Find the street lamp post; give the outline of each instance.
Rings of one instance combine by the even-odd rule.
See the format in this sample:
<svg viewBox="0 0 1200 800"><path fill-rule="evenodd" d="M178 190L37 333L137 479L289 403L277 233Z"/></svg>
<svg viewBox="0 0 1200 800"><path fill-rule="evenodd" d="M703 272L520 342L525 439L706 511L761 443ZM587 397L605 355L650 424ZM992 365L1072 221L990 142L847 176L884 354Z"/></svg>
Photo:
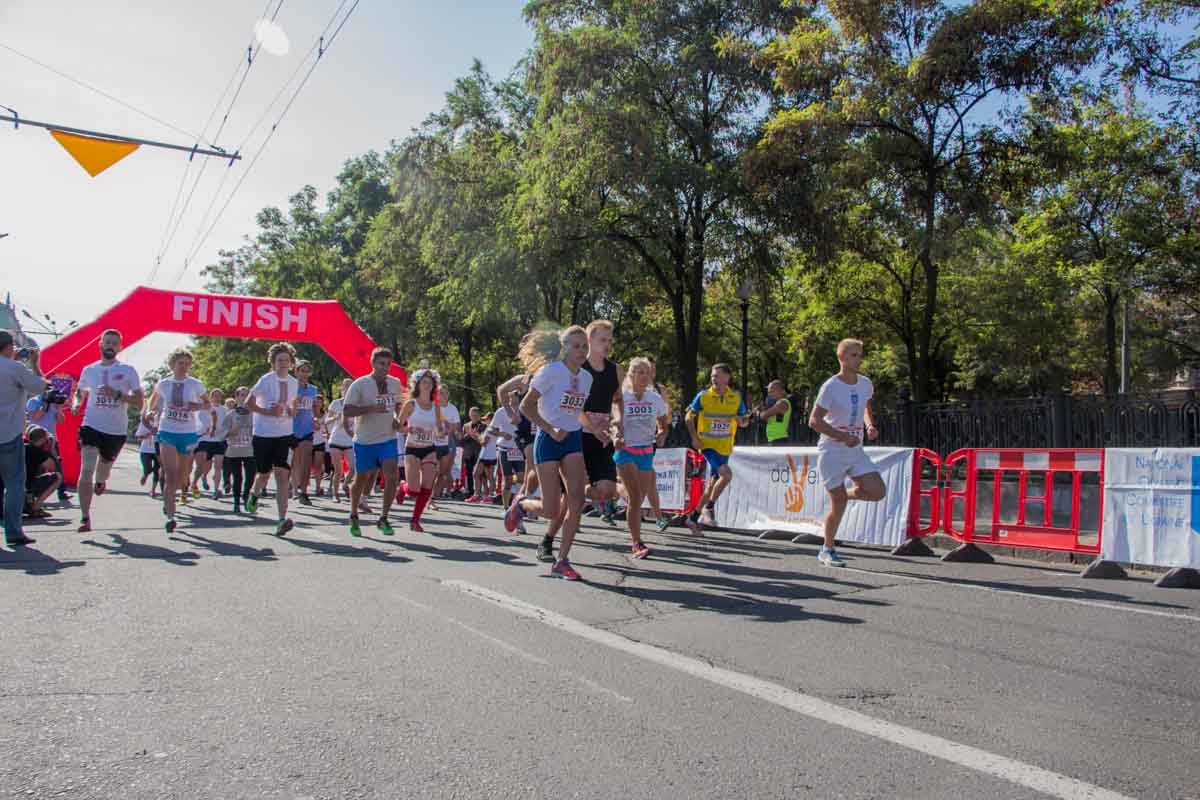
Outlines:
<svg viewBox="0 0 1200 800"><path fill-rule="evenodd" d="M750 298L753 294L754 288L753 282L749 278L740 284L736 291L736 295L741 300L742 322L741 349L741 378L744 398L748 400L749 381L748 376L748 339Z"/></svg>

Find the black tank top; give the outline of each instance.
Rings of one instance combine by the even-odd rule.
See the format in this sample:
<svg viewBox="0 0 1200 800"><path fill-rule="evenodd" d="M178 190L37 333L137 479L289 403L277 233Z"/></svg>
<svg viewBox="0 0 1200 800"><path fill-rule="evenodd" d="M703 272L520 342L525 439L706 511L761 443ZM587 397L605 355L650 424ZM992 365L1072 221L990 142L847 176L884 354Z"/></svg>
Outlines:
<svg viewBox="0 0 1200 800"><path fill-rule="evenodd" d="M584 362L583 368L592 375L592 383L589 395L584 406L584 412L612 414L613 398L619 387L617 365L606 357L602 371L595 371L588 360Z"/></svg>

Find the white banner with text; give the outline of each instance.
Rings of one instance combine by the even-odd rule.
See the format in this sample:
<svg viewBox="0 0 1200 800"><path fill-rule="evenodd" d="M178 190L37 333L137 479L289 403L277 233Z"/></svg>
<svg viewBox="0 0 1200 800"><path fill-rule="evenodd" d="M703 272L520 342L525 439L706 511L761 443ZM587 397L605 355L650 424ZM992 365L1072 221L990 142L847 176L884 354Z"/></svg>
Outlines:
<svg viewBox="0 0 1200 800"><path fill-rule="evenodd" d="M732 482L719 499L716 506L717 522L723 527L747 530L773 530L820 535L829 505L828 495L821 483L817 469L819 455L817 447L740 447L735 449L729 463L733 474ZM914 452L911 448L866 447L865 452L877 466L888 493L881 502L850 502L837 534L840 541L895 547L907 539Z"/></svg>
<svg viewBox="0 0 1200 800"><path fill-rule="evenodd" d="M1200 568L1200 449L1157 448L1153 449L1105 449L1104 502L1101 553L1103 560L1159 566Z"/></svg>

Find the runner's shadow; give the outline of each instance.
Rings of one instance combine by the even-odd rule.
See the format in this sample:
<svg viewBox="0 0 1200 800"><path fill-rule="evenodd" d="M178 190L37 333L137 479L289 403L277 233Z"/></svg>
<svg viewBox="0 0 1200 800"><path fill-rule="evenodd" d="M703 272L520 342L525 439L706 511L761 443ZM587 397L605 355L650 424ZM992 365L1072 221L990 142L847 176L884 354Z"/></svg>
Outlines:
<svg viewBox="0 0 1200 800"><path fill-rule="evenodd" d="M765 622L823 621L844 624L864 624L864 619L844 615L806 611L802 606L794 603L763 599L762 594L724 594L676 588L661 589L626 585L620 586L588 582L589 586L600 590L643 601L674 605L684 609L737 615Z"/></svg>
<svg viewBox="0 0 1200 800"><path fill-rule="evenodd" d="M431 546L408 540L387 541L375 539L368 539L371 541L395 545L409 551L421 553L437 560L448 560L466 563L497 563L515 566L530 567L534 565L509 553L490 550L469 550L457 548L443 548ZM441 535L433 532L427 531L426 535L432 534L440 537Z"/></svg>
<svg viewBox="0 0 1200 800"><path fill-rule="evenodd" d="M743 606L762 604L783 606L789 603L779 601L814 600L829 600L848 604L873 607L890 607L892 603L841 594L834 590L795 583L785 579L761 579L750 581L741 581L718 574L697 574L662 571L648 566L645 560L638 569L623 566L597 565L591 568L614 572L622 576L622 584L611 588L641 599L656 599L652 597L641 598L640 591L652 594L679 592L709 598L708 604L701 607L707 610L742 612L737 610ZM628 578L700 585L709 592L702 593L689 590L661 590L628 584ZM851 588L879 588L873 585L851 584ZM794 577L793 573L786 573L786 578Z"/></svg>
<svg viewBox="0 0 1200 800"><path fill-rule="evenodd" d="M348 544L338 544L317 542L288 536L283 541L314 552L326 555L367 558L389 563L409 563L413 560L405 556L369 547L359 547ZM367 541L379 541L367 538Z"/></svg>
<svg viewBox="0 0 1200 800"><path fill-rule="evenodd" d="M181 553L170 549L151 545L132 542L118 534L108 534L115 541L115 545L107 544L88 539L82 540L82 544L98 548L114 555L119 555L132 558L161 560L179 566L193 567L200 555L191 551Z"/></svg>
<svg viewBox="0 0 1200 800"><path fill-rule="evenodd" d="M22 523L24 527L30 527L35 526L39 527L56 528L65 527L72 524L70 520L59 518L43 518L39 519L23 519Z"/></svg>
<svg viewBox="0 0 1200 800"><path fill-rule="evenodd" d="M0 551L0 570L23 570L26 574L39 576L57 574L67 568L85 565L86 561L60 561L46 553L29 546L25 546L17 550L11 551Z"/></svg>
<svg viewBox="0 0 1200 800"><path fill-rule="evenodd" d="M171 540L185 544L194 544L221 556L228 556L239 557L255 561L275 561L279 559L271 548L257 548L206 538L186 531L177 531L175 536L170 537Z"/></svg>

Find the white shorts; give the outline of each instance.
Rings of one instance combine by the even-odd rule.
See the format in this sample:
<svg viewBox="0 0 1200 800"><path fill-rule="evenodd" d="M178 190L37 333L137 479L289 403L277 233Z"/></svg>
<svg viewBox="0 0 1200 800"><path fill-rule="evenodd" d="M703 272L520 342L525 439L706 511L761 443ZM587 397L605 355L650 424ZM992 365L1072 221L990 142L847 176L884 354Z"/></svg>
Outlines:
<svg viewBox="0 0 1200 800"><path fill-rule="evenodd" d="M819 450L818 461L818 470L823 486L828 490L843 486L847 477L858 477L872 473L878 473L879 469L865 452L862 446L851 447L840 446Z"/></svg>

